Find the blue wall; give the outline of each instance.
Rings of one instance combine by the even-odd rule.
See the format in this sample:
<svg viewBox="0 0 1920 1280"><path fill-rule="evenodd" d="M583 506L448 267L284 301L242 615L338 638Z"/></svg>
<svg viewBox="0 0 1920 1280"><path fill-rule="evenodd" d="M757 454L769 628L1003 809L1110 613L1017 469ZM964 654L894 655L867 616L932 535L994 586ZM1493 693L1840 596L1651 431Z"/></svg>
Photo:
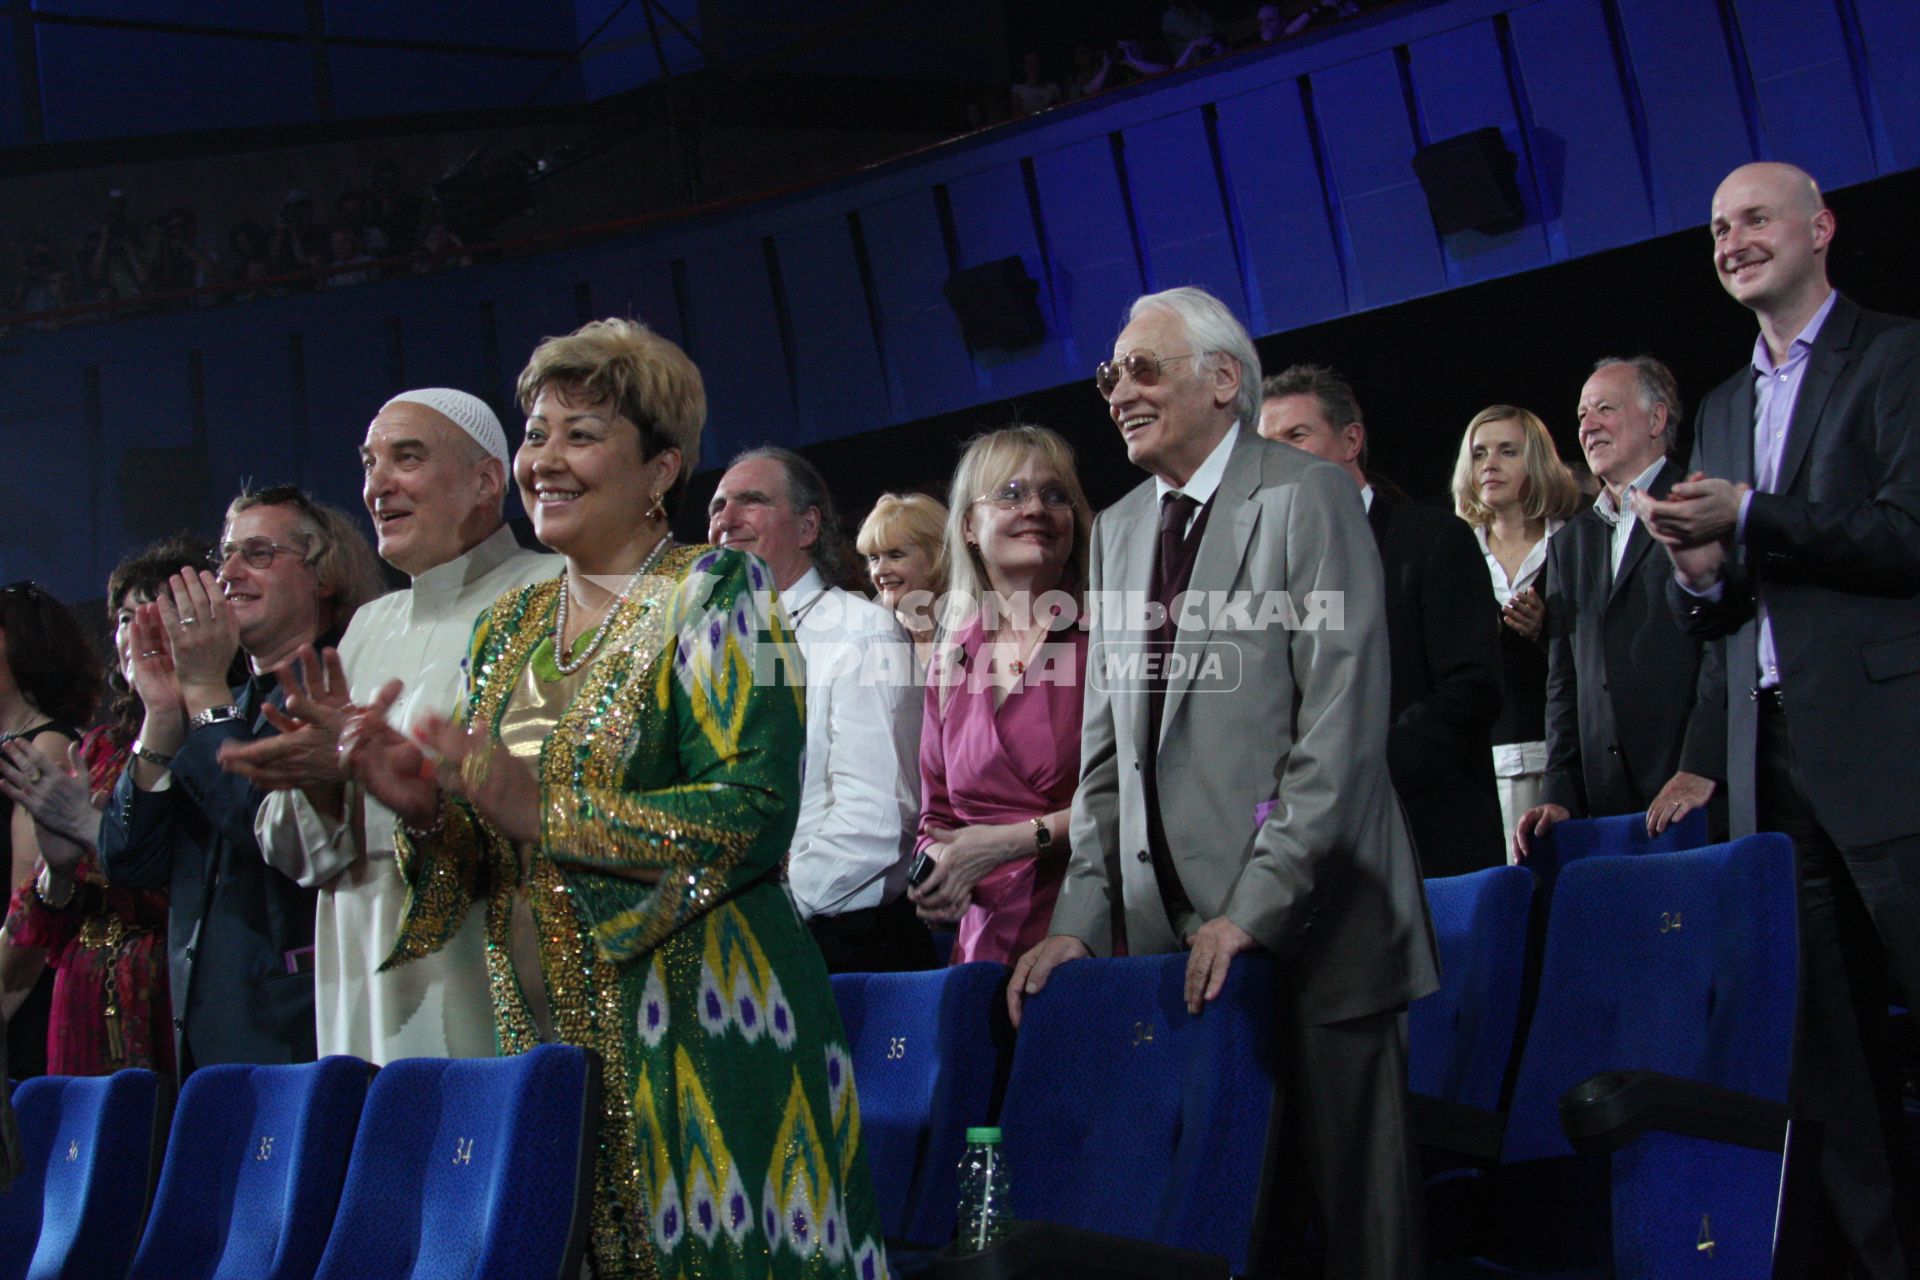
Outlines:
<svg viewBox="0 0 1920 1280"><path fill-rule="evenodd" d="M766 439L794 445L835 438L1084 378L1109 346L1125 302L1142 290L1200 283L1242 307L1255 334L1273 333L1702 225L1712 190L1728 168L1755 157L1797 160L1834 188L1920 166L1920 5L1902 0L1457 0L1414 6L947 146L828 187L614 242L442 276L10 340L0 351L0 423L20 465L0 482L9 516L0 529L0 579L32 575L67 596L91 597L131 538L121 522L120 457L128 446L207 444L220 497L242 477L300 481L345 504L357 501L354 447L377 403L400 386L444 382L480 391L508 411L511 380L533 343L595 314L636 314L683 342L708 376L712 409L706 460ZM1421 144L1492 124L1519 156L1530 221L1507 235L1436 236L1408 159ZM1038 281L1051 336L1029 352L971 359L940 289L951 270L1015 253Z"/></svg>

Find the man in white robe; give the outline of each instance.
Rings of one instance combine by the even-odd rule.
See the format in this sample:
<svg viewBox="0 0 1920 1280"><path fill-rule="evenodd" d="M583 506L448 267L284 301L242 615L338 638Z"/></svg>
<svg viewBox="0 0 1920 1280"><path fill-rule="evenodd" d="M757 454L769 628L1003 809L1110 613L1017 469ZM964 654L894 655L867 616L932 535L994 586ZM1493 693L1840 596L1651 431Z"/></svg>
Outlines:
<svg viewBox="0 0 1920 1280"><path fill-rule="evenodd" d="M259 810L255 830L266 861L303 885L320 889L315 930L316 1016L319 1054L350 1054L380 1065L405 1057L475 1057L495 1054L494 1023L484 956L483 908L474 908L451 945L386 973L378 970L395 943L407 890L394 861L394 814L341 776L337 761L338 704L347 698L363 704L390 678L401 678L406 689L391 718L404 729L429 712L451 717L465 700L467 652L474 620L505 591L558 575L561 559L522 550L502 518L509 459L504 431L486 403L464 392L435 388L404 392L380 408L360 449L365 475L363 494L383 560L410 576L411 586L360 608L340 643L337 665L328 654L294 686L293 710L304 718L287 732L222 756L225 766L276 789Z"/></svg>

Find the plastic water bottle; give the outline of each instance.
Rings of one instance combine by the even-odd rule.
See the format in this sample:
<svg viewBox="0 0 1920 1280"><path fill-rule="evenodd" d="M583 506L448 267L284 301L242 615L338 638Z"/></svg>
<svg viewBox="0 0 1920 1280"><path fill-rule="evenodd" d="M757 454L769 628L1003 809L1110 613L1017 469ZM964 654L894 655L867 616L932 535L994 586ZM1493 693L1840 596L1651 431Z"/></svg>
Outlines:
<svg viewBox="0 0 1920 1280"><path fill-rule="evenodd" d="M962 1254L979 1252L1010 1233L1013 1223L1010 1181L1001 1142L1001 1131L994 1127L974 1127L967 1130L966 1137L968 1145L959 1168L959 1194L955 1251Z"/></svg>

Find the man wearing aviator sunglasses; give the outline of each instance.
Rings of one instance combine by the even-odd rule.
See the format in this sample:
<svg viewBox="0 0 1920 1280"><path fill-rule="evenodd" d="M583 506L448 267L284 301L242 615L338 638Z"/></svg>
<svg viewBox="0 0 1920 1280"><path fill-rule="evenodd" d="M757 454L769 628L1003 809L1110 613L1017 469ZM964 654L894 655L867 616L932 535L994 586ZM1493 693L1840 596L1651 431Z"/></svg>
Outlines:
<svg viewBox="0 0 1920 1280"><path fill-rule="evenodd" d="M1282 959L1288 997L1281 1030L1287 1107L1300 1118L1290 1158L1313 1193L1331 1273L1408 1279L1420 1273L1406 1093L1406 1003L1437 988L1437 957L1416 856L1388 777L1389 668L1381 564L1355 487L1336 466L1259 437L1260 361L1244 329L1216 297L1185 287L1140 298L1095 380L1130 459L1152 477L1098 517L1093 530L1089 597L1096 602L1083 724L1082 773L1071 811L1071 856L1046 939L1019 960L1008 988L1013 1020L1056 965L1112 949L1110 910L1121 902L1131 954L1188 949L1185 1000L1195 1014L1223 991L1230 967L1256 949ZM1294 1196L1274 1205L1279 1222L1299 1226ZM1246 613L1212 613L1209 601L1238 598ZM1131 605L1151 603L1172 615L1164 624Z"/></svg>
<svg viewBox="0 0 1920 1280"><path fill-rule="evenodd" d="M264 863L252 826L265 793L221 769L216 756L222 744L271 734L265 707L285 701L272 673L306 645L337 635L352 611L383 588L371 551L345 516L285 486L241 495L230 506L216 571L181 572L152 603L140 605L134 617L134 687L144 707L140 733L102 819L99 854L110 880L123 888L169 890L169 958L177 1061L182 1076L198 1065L223 1062L278 1063L311 1060L315 1055L311 962L314 894ZM225 682L236 649L246 652L252 678L235 688Z"/></svg>

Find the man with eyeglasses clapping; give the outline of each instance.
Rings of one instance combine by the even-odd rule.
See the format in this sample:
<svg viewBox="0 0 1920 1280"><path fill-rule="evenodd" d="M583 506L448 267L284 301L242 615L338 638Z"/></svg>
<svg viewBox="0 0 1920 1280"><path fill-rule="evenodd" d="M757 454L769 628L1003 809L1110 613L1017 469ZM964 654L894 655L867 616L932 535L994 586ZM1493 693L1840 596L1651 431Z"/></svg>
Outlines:
<svg viewBox="0 0 1920 1280"><path fill-rule="evenodd" d="M265 792L220 767L220 745L272 734L265 709L285 702L273 673L307 645L334 643L355 609L384 589L374 554L348 517L288 485L240 495L230 506L219 549L207 569L176 574L155 601L139 606L134 623L134 687L145 708L141 731L102 820L99 854L111 882L128 889L166 888L170 894L168 945L177 1061L182 1078L198 1065L230 1062L291 1063L315 1057L312 958L315 895L264 863L252 828ZM230 687L225 677L237 649L248 658L249 679Z"/></svg>

